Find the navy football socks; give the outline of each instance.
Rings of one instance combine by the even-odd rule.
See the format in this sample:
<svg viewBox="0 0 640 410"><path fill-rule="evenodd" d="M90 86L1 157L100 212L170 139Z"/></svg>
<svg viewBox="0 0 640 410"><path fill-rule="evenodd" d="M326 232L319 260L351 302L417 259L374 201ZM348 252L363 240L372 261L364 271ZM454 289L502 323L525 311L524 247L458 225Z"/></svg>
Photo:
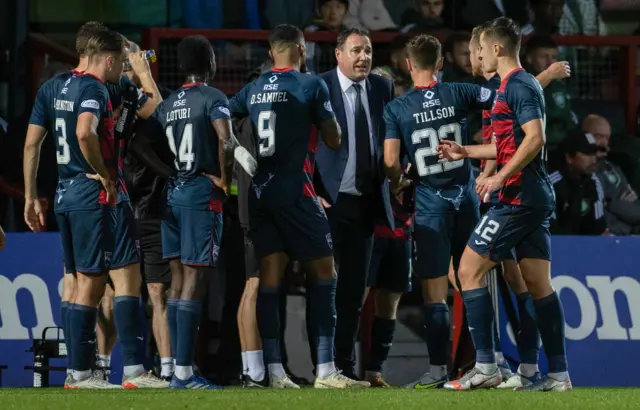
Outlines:
<svg viewBox="0 0 640 410"><path fill-rule="evenodd" d="M279 308L280 299L279 288L264 287L260 286L258 295L256 308L258 325L263 344L264 361L266 365L282 363L280 347L280 331Z"/></svg>
<svg viewBox="0 0 640 410"><path fill-rule="evenodd" d="M69 327L69 322L68 315L69 309L73 305L66 301L61 301L61 326L63 329L64 336L67 353L67 373L72 369L71 362L72 364L71 347L71 333Z"/></svg>
<svg viewBox="0 0 640 410"><path fill-rule="evenodd" d="M201 301L191 300L178 300L176 319L177 325L177 337L179 341L176 348L176 366L192 366L194 359L196 342L201 315L202 305Z"/></svg>
<svg viewBox="0 0 640 410"><path fill-rule="evenodd" d="M317 365L333 362L333 349L335 332L336 316L335 296L337 279L333 278L328 280L318 280L314 281L313 288L310 293L309 308L310 320L315 330L317 354Z"/></svg>
<svg viewBox="0 0 640 410"><path fill-rule="evenodd" d="M85 372L90 371L95 360L95 329L97 317L97 309L93 307L76 304L72 304L73 307L67 311L67 315L70 325L69 332L71 336L71 349L74 353L72 357L71 368L76 372Z"/></svg>
<svg viewBox="0 0 640 410"><path fill-rule="evenodd" d="M396 320L386 318L374 317L371 333L371 351L367 370L374 372L381 372L383 364L387 359L392 344L396 326Z"/></svg>
<svg viewBox="0 0 640 410"><path fill-rule="evenodd" d="M534 303L538 318L538 325L542 341L548 361L548 369L549 373L559 373L566 372L568 367L567 363L565 341L565 324L563 308L557 293L553 292L552 294L543 298L534 301Z"/></svg>
<svg viewBox="0 0 640 410"><path fill-rule="evenodd" d="M131 296L116 296L114 299L114 319L118 337L122 350L123 366L134 366L140 364L139 353L139 349L140 345L138 337L141 337L140 328L140 301L139 297Z"/></svg>
<svg viewBox="0 0 640 410"><path fill-rule="evenodd" d="M423 307L424 321L426 329L426 335L427 345L430 361L431 366L446 366L447 362L447 347L449 342L450 330L450 319L448 306L444 303L432 303Z"/></svg>
<svg viewBox="0 0 640 410"><path fill-rule="evenodd" d="M532 296L528 291L517 295L516 298L521 326L521 330L517 336L517 345L521 363L526 364L533 364L537 365L540 345L540 335L538 330L537 315Z"/></svg>
<svg viewBox="0 0 640 410"><path fill-rule="evenodd" d="M482 288L461 292L465 304L467 320L470 333L476 349L476 363L483 364L491 364L495 363L495 356L493 338L493 333L494 311L490 294L487 288Z"/></svg>
<svg viewBox="0 0 640 410"><path fill-rule="evenodd" d="M170 340L172 356L176 358L178 342L177 319L178 299L169 298L167 301L167 318L170 335Z"/></svg>

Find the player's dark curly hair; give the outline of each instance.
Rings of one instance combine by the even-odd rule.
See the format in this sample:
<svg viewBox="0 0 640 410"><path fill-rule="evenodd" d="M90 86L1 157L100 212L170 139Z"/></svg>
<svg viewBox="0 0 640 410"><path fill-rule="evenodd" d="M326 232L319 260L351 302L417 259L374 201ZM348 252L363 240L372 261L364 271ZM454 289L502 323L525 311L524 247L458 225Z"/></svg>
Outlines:
<svg viewBox="0 0 640 410"><path fill-rule="evenodd" d="M513 53L519 52L521 41L521 28L515 21L507 17L499 17L490 22L483 31L485 38L497 39L501 41L503 46L508 52Z"/></svg>
<svg viewBox="0 0 640 410"><path fill-rule="evenodd" d="M420 69L435 68L442 56L442 47L438 39L430 35L423 34L415 37L411 40L407 46L407 51L410 59L413 65Z"/></svg>
<svg viewBox="0 0 640 410"><path fill-rule="evenodd" d="M107 30L107 27L101 23L96 21L90 21L83 24L79 29L76 35L76 40L75 45L76 51L80 57L85 55L87 43L91 37L101 31Z"/></svg>
<svg viewBox="0 0 640 410"><path fill-rule="evenodd" d="M180 70L184 76L194 75L203 76L209 75L213 77L216 71L215 54L210 41L205 37L201 35L195 35L184 38L179 44L177 50L179 66Z"/></svg>
<svg viewBox="0 0 640 410"><path fill-rule="evenodd" d="M295 26L287 24L280 24L271 30L268 41L271 49L277 50L286 47L304 42L304 36L301 30Z"/></svg>

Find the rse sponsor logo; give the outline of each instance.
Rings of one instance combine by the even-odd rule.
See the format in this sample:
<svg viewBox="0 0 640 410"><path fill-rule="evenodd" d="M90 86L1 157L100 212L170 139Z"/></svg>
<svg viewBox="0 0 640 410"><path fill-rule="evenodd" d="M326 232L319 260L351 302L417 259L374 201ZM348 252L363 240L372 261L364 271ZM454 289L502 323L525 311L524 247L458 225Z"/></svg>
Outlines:
<svg viewBox="0 0 640 410"><path fill-rule="evenodd" d="M230 110L226 107L218 107L219 111L226 115L226 116L230 116Z"/></svg>
<svg viewBox="0 0 640 410"><path fill-rule="evenodd" d="M432 100L424 101L422 104L423 109L424 108L428 108L438 106L442 105L441 104L439 99L436 99Z"/></svg>
<svg viewBox="0 0 640 410"><path fill-rule="evenodd" d="M173 108L180 107L182 107L186 105L186 99L179 99L181 100L176 100L173 104Z"/></svg>
<svg viewBox="0 0 640 410"><path fill-rule="evenodd" d="M274 91L278 90L278 88L279 84L265 84L263 88L263 90L268 91Z"/></svg>
<svg viewBox="0 0 640 410"><path fill-rule="evenodd" d="M328 112L332 112L332 107L330 101L325 101L324 104L324 109Z"/></svg>
<svg viewBox="0 0 640 410"><path fill-rule="evenodd" d="M620 276L614 278L610 276L590 275L586 276L586 284L573 276L562 275L552 278L553 285L562 300L567 317L571 321L565 323L566 339L571 340L583 340L592 336L594 332L598 340L640 340L640 282L632 277ZM630 327L626 328L619 322L621 317L630 317ZM510 325L507 330L512 343L515 344L515 338ZM625 296L621 299L616 300L616 295ZM580 317L578 321L573 320L576 316Z"/></svg>
<svg viewBox="0 0 640 410"><path fill-rule="evenodd" d="M91 99L90 100L86 100L81 103L81 107L83 108L87 108L96 109L96 110L100 109L100 105L98 101Z"/></svg>
<svg viewBox="0 0 640 410"><path fill-rule="evenodd" d="M480 102L484 102L488 101L491 95L491 91L489 89L482 87L481 86L481 91L479 99Z"/></svg>

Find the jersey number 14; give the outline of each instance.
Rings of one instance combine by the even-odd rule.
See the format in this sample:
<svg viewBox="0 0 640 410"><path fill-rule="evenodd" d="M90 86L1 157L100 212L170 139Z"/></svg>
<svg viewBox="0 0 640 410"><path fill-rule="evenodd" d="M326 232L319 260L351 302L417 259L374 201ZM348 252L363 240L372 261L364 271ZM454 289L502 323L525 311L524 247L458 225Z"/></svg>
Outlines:
<svg viewBox="0 0 640 410"><path fill-rule="evenodd" d="M428 128L414 131L411 136L412 144L419 144L427 138L429 146L417 149L415 152L415 159L418 175L421 177L440 173L461 167L464 163L464 160L437 162L431 165L427 164L429 158L437 157L437 153L436 149L439 144L440 140L445 140L452 133L457 144L462 145L461 126L457 123L452 123L441 126L437 131L433 128Z"/></svg>
<svg viewBox="0 0 640 410"><path fill-rule="evenodd" d="M193 137L192 124L187 123L184 128L181 139L180 138L179 150L176 150L176 143L174 137L173 127L169 125L166 129L166 136L168 140L169 146L172 152L175 156L175 160L174 163L177 170L180 170L181 164L185 164L185 171L191 171L195 158L195 154L193 151Z"/></svg>

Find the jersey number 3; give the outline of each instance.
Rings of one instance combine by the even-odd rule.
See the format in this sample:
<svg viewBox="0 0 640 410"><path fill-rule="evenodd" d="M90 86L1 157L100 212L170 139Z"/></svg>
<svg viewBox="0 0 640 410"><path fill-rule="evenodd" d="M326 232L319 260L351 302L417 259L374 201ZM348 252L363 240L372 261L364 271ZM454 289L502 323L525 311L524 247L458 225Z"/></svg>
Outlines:
<svg viewBox="0 0 640 410"><path fill-rule="evenodd" d="M193 137L192 124L188 123L184 128L178 151L176 149L176 143L174 137L173 129L172 125L166 128L166 134L170 148L176 158L174 163L177 170L180 170L181 164L185 164L185 171L191 171L195 158L195 154L193 151Z"/></svg>
<svg viewBox="0 0 640 410"><path fill-rule="evenodd" d="M433 128L428 128L414 131L411 136L412 144L420 144L422 140L427 139L429 146L417 149L415 152L415 158L418 175L422 177L440 173L461 167L464 163L464 160L460 160L451 162L438 162L432 165L427 165L427 159L431 157L437 157L436 149L440 140L446 139L452 133L457 144L462 145L461 129L459 123L452 123L441 126L437 131Z"/></svg>
<svg viewBox="0 0 640 410"><path fill-rule="evenodd" d="M70 161L70 149L67 140L66 121L62 118L56 118L55 124L55 128L58 135L57 142L58 147L57 158L57 163L63 165L67 165Z"/></svg>
<svg viewBox="0 0 640 410"><path fill-rule="evenodd" d="M260 140L259 147L259 154L263 157L271 157L275 152L275 137L276 115L275 111L261 111L258 116L258 135Z"/></svg>

